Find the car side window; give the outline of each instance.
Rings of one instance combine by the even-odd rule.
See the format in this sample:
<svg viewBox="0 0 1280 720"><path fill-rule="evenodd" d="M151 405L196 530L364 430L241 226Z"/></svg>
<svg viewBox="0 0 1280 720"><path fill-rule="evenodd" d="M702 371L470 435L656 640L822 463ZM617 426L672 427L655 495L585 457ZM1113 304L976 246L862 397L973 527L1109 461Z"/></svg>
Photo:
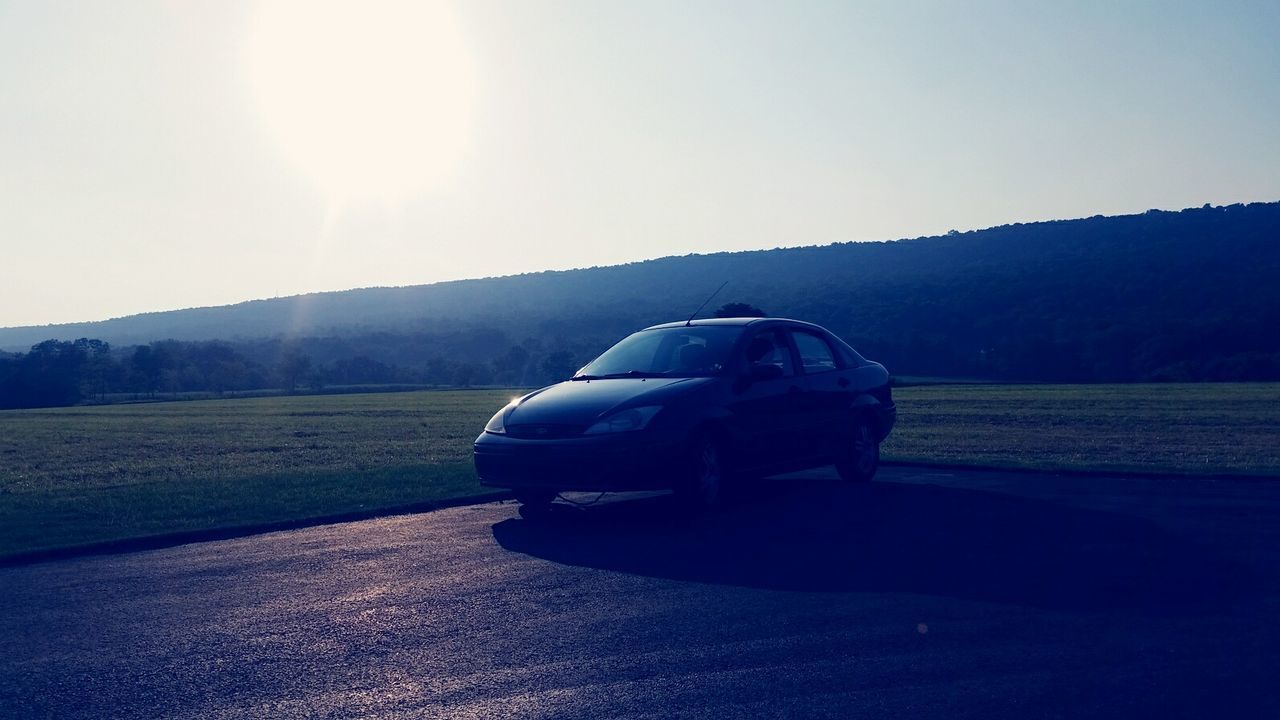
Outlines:
<svg viewBox="0 0 1280 720"><path fill-rule="evenodd" d="M746 361L748 366L770 364L779 367L782 371L784 377L794 376L796 371L791 352L785 337L779 330L763 331L757 335L748 342L746 349Z"/></svg>
<svg viewBox="0 0 1280 720"><path fill-rule="evenodd" d="M792 336L800 356L805 374L815 374L837 370L840 366L828 342L823 338L813 333L802 331L793 331Z"/></svg>
<svg viewBox="0 0 1280 720"><path fill-rule="evenodd" d="M842 368L858 368L862 363L861 358L857 356L855 352L847 346L839 343L834 343L838 358L841 362Z"/></svg>

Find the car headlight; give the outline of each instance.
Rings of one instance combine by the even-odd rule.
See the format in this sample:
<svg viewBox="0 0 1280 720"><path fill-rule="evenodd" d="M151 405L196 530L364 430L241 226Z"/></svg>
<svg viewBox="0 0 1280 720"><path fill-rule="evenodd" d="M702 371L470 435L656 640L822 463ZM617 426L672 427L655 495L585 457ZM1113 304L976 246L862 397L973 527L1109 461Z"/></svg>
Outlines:
<svg viewBox="0 0 1280 720"><path fill-rule="evenodd" d="M662 406L643 406L629 409L613 413L597 422L588 428L584 434L596 434L635 431L643 429L662 408Z"/></svg>
<svg viewBox="0 0 1280 720"><path fill-rule="evenodd" d="M505 434L505 418L509 411L517 405L519 399L514 399L493 415L484 428L484 431L495 434Z"/></svg>

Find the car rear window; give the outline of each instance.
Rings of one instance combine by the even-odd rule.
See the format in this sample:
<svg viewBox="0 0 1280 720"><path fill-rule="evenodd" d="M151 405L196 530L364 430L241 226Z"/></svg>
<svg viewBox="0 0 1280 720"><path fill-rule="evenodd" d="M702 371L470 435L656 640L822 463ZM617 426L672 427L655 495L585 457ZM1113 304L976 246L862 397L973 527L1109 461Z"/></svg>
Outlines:
<svg viewBox="0 0 1280 720"><path fill-rule="evenodd" d="M813 374L832 371L838 369L840 365L830 345L826 339L812 333L804 331L793 331L792 335L797 349L801 358L802 366L806 374Z"/></svg>

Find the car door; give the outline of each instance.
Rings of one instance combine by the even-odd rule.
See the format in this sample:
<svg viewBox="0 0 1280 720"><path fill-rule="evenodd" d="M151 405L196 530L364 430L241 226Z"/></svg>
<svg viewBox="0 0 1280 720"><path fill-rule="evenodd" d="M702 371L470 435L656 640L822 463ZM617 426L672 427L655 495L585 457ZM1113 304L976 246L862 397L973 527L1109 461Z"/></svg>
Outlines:
<svg viewBox="0 0 1280 720"><path fill-rule="evenodd" d="M822 333L793 327L789 333L798 355L798 362L807 390L805 413L800 423L805 428L801 446L805 455L813 457L830 455L848 441L851 428L850 412L857 388L854 368L848 367L836 350Z"/></svg>
<svg viewBox="0 0 1280 720"><path fill-rule="evenodd" d="M802 447L805 396L804 379L799 374L789 340L782 329L765 328L745 340L743 353L734 360L737 376L728 405L731 429L737 441L735 451L739 467L758 468L782 465L792 462L802 455ZM751 380L752 367L765 365L776 367L769 377Z"/></svg>

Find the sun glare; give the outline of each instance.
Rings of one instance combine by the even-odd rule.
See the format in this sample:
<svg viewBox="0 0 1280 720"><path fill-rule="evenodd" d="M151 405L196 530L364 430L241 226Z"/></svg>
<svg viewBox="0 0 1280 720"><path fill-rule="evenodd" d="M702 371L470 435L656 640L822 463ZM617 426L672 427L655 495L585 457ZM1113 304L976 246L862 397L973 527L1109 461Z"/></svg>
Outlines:
<svg viewBox="0 0 1280 720"><path fill-rule="evenodd" d="M456 163L466 141L470 121L472 82L468 56L449 5L433 0L367 0L360 2L337 2L330 0L265 0L253 19L246 54L246 67L256 103L267 126L287 156L308 174L334 202L395 202L440 180Z"/></svg>

